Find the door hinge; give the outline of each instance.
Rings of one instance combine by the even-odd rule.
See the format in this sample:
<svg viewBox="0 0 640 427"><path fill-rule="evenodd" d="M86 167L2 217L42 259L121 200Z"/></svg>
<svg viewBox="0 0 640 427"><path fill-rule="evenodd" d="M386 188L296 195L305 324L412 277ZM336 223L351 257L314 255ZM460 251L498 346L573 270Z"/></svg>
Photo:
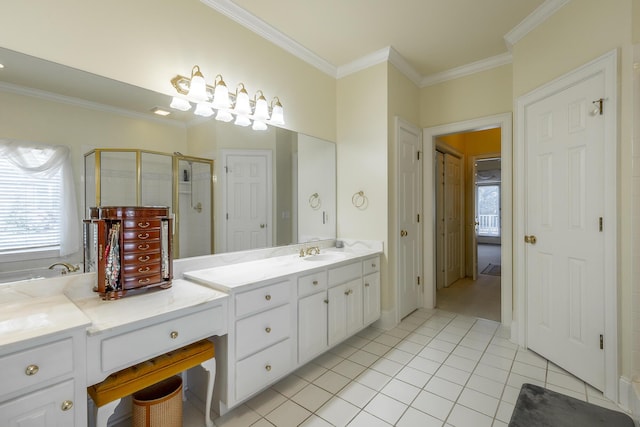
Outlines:
<svg viewBox="0 0 640 427"><path fill-rule="evenodd" d="M420 214L417 214L417 222L420 223Z"/></svg>
<svg viewBox="0 0 640 427"><path fill-rule="evenodd" d="M602 232L603 230L603 217L599 217L599 231Z"/></svg>
<svg viewBox="0 0 640 427"><path fill-rule="evenodd" d="M417 276L417 285L420 285L420 276Z"/></svg>
<svg viewBox="0 0 640 427"><path fill-rule="evenodd" d="M417 151L417 160L420 160L421 156L421 151Z"/></svg>
<svg viewBox="0 0 640 427"><path fill-rule="evenodd" d="M230 219L229 218L229 214L227 212L226 214L226 220Z"/></svg>
<svg viewBox="0 0 640 427"><path fill-rule="evenodd" d="M600 341L600 349L603 349L604 347L603 336L601 333L600 335L599 339L600 337L599 343Z"/></svg>
<svg viewBox="0 0 640 427"><path fill-rule="evenodd" d="M224 166L225 172L226 173L228 174L229 173L229 169L228 166Z"/></svg>

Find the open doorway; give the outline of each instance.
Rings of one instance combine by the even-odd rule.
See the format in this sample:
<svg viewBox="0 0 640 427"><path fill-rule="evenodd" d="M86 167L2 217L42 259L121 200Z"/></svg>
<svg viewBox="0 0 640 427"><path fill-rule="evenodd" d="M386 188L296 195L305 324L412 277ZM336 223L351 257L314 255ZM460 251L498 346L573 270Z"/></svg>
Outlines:
<svg viewBox="0 0 640 427"><path fill-rule="evenodd" d="M427 160L424 165L424 209L425 223L433 226L424 228L424 240L425 296L424 303L425 307L442 306L442 301L437 300L437 260L438 246L436 237L439 232L436 216L437 212L436 208L438 184L436 171L437 163L436 149L441 139L456 134L469 135L478 131L492 130L499 135L499 146L482 152L466 153L464 147L456 148L460 153L467 155L464 164L466 179L462 181L465 189L473 188L475 184L469 179L473 174L471 167L480 156L500 158L501 172L500 195L500 241L499 250L500 276L496 276L498 268L493 268L493 274L477 274L476 280L499 277L499 286L494 286L494 294L499 296L490 300L499 302L499 321L506 326L511 326L513 304L512 255L513 241L512 224L513 220L512 201L512 138L511 113L505 113L423 129L423 148L426 153L434 153L433 156L425 156ZM470 196L474 192L462 191L465 195L462 202L464 206L463 223L462 229L466 237L460 245L464 268L463 275L473 280L473 269L467 261L475 256L468 238L475 235L475 212L470 208L475 205ZM476 255L476 262L484 262L484 253L481 248L480 253L481 261ZM485 313L478 317L489 318ZM498 260L493 258L497 266ZM488 298L480 298L486 302Z"/></svg>

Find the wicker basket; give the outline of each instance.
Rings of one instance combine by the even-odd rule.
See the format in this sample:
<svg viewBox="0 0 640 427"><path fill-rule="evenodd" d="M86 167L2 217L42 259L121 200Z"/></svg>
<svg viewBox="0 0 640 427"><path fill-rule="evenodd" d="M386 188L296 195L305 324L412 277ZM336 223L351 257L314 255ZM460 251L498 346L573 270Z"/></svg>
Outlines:
<svg viewBox="0 0 640 427"><path fill-rule="evenodd" d="M182 427L182 378L179 376L173 376L137 392L132 395L132 408L133 427Z"/></svg>

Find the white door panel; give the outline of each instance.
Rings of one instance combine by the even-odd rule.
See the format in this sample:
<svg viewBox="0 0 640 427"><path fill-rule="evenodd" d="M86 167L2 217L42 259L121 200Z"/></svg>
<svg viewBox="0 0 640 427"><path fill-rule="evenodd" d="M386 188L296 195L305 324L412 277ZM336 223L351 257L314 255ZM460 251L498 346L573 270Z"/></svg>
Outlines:
<svg viewBox="0 0 640 427"><path fill-rule="evenodd" d="M444 180L445 234L445 277L444 286L447 287L457 280L462 276L461 272L462 264L461 256L462 222L462 162L460 158L447 153L444 156Z"/></svg>
<svg viewBox="0 0 640 427"><path fill-rule="evenodd" d="M592 100L600 98L604 91L604 77L598 74L528 106L526 113L526 148L527 168L526 229L527 236L535 236L535 243L526 243L527 297L527 340L530 348L599 389L604 388L604 353L600 348L600 337L604 332L604 235L600 227L600 219L603 215L604 195L604 119L598 114L592 114Z"/></svg>

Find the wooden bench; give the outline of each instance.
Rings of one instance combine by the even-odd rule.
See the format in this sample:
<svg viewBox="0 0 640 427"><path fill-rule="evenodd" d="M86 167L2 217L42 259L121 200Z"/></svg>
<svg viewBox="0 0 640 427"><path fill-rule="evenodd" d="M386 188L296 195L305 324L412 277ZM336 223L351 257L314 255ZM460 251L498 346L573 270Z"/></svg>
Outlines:
<svg viewBox="0 0 640 427"><path fill-rule="evenodd" d="M213 343L205 339L137 364L112 374L103 381L86 389L95 404L94 415L97 427L106 427L108 419L114 412L121 399L165 379L182 372L199 364L208 372L207 393L205 405L205 423L207 427L212 427L213 423L210 414L215 377L215 351Z"/></svg>

